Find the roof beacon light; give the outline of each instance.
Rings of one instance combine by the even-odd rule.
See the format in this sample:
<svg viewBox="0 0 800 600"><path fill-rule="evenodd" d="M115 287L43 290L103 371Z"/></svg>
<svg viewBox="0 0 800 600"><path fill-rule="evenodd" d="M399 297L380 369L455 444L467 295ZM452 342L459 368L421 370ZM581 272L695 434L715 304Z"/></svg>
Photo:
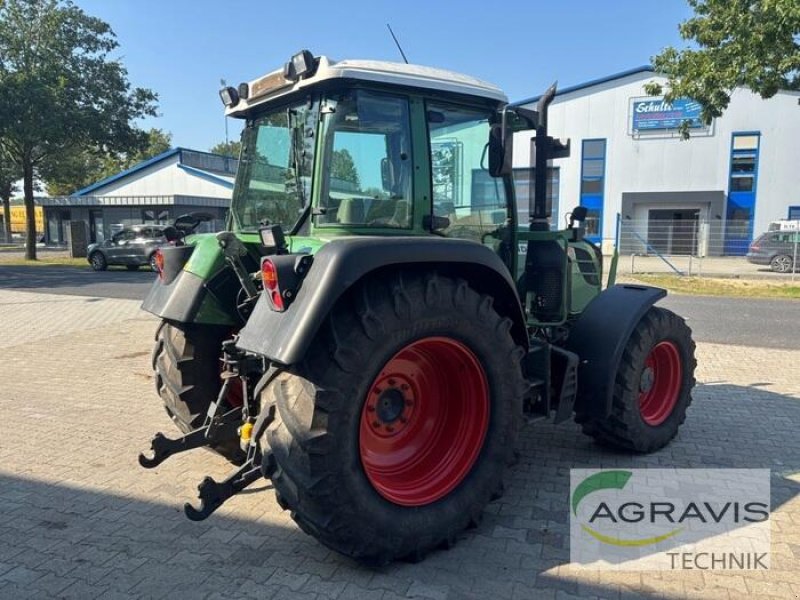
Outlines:
<svg viewBox="0 0 800 600"><path fill-rule="evenodd" d="M221 89L219 92L220 97L223 103L227 107L232 107L238 104L240 98L237 90L233 87L228 86Z"/></svg>
<svg viewBox="0 0 800 600"><path fill-rule="evenodd" d="M284 77L294 81L307 78L312 76L316 70L317 66L316 61L312 53L307 50L303 50L291 57L290 61L284 66Z"/></svg>

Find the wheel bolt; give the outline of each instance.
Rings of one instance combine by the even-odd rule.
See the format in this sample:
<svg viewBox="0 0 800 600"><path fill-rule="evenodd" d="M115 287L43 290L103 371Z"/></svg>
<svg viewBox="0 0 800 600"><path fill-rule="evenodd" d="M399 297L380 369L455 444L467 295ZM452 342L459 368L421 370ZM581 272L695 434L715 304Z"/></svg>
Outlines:
<svg viewBox="0 0 800 600"><path fill-rule="evenodd" d="M408 384L404 383L401 385L401 389L405 391L407 391L409 388Z"/></svg>
<svg viewBox="0 0 800 600"><path fill-rule="evenodd" d="M374 420L376 421L373 421L372 426L376 428L380 427L380 422L378 420Z"/></svg>
<svg viewBox="0 0 800 600"><path fill-rule="evenodd" d="M388 380L388 384L391 386L394 386L395 384L395 380L391 378Z"/></svg>
<svg viewBox="0 0 800 600"><path fill-rule="evenodd" d="M375 406L373 405L368 405L367 410L370 412L374 412L375 410Z"/></svg>
<svg viewBox="0 0 800 600"><path fill-rule="evenodd" d="M394 427L390 426L386 426L386 430L389 432L393 432L394 431Z"/></svg>
<svg viewBox="0 0 800 600"><path fill-rule="evenodd" d="M400 417L399 419L401 423L405 424L406 422L407 424L407 419L404 417Z"/></svg>
<svg viewBox="0 0 800 600"><path fill-rule="evenodd" d="M377 395L381 394L382 390L381 388L376 388L373 390L373 394Z"/></svg>

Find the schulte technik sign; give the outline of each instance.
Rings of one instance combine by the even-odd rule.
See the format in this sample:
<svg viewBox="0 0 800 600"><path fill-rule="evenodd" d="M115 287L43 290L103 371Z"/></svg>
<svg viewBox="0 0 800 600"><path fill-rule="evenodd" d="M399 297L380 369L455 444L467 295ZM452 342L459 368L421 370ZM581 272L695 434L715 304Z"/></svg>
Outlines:
<svg viewBox="0 0 800 600"><path fill-rule="evenodd" d="M593 569L635 570L768 570L770 562L770 477L768 469L572 469L570 493L570 560L576 566Z"/></svg>
<svg viewBox="0 0 800 600"><path fill-rule="evenodd" d="M685 120L690 128L703 128L700 103L687 98L679 98L670 103L666 102L663 98L649 98L645 99L633 99L632 104L632 131L652 131L678 129Z"/></svg>

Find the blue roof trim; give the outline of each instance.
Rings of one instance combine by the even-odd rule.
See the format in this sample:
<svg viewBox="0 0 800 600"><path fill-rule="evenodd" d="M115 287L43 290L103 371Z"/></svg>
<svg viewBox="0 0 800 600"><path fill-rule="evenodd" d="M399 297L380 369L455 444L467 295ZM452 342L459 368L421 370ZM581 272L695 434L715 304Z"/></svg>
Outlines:
<svg viewBox="0 0 800 600"><path fill-rule="evenodd" d="M207 180L224 186L229 189L233 189L234 185L233 183L222 178L202 170L182 164L178 164L178 168L183 170L190 174Z"/></svg>
<svg viewBox="0 0 800 600"><path fill-rule="evenodd" d="M642 66L630 69L607 76L557 90L557 96L563 95L588 88L605 83L633 75L647 72L654 73L653 67L649 65ZM541 96L540 95L512 103L515 105L522 105L534 103L538 101Z"/></svg>
<svg viewBox="0 0 800 600"><path fill-rule="evenodd" d="M83 196L89 193L114 182L122 178L139 171L181 152L183 148L176 147L137 164L130 168L96 182L71 194L73 196Z"/></svg>
<svg viewBox="0 0 800 600"><path fill-rule="evenodd" d="M127 176L149 167L176 154L179 154L179 163L182 162L182 152L184 151L215 156L223 156L218 154L181 147L175 147L144 161L137 164L130 168L96 182L71 194L71 196L83 196L88 194ZM218 182L229 183L221 178ZM199 171L207 175L207 173Z"/></svg>

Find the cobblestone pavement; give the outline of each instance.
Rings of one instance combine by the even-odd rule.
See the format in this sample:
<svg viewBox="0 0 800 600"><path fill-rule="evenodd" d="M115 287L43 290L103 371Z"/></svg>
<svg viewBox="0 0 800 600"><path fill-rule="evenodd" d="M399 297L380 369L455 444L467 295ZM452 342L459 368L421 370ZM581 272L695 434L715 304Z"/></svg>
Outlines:
<svg viewBox="0 0 800 600"><path fill-rule="evenodd" d="M232 500L207 522L191 523L182 516L181 507L204 475L223 476L229 468L222 459L203 450L177 456L150 472L139 468L135 458L155 430L174 431L154 393L148 358L157 321L138 311L136 301L93 299L0 291L0 381L0 598L277 598L399 599L516 598L795 598L800 597L800 392L800 350L779 350L705 344L698 345L699 383L687 421L674 443L654 455L633 457L599 449L572 424L531 426L522 433L520 463L508 472L506 495L488 507L479 529L464 532L453 550L436 552L419 564L398 563L379 570L369 570L337 555L302 533L277 505L265 481ZM772 570L727 573L696 571L639 573L584 571L569 565L567 496L570 467L759 467L772 469Z"/></svg>

